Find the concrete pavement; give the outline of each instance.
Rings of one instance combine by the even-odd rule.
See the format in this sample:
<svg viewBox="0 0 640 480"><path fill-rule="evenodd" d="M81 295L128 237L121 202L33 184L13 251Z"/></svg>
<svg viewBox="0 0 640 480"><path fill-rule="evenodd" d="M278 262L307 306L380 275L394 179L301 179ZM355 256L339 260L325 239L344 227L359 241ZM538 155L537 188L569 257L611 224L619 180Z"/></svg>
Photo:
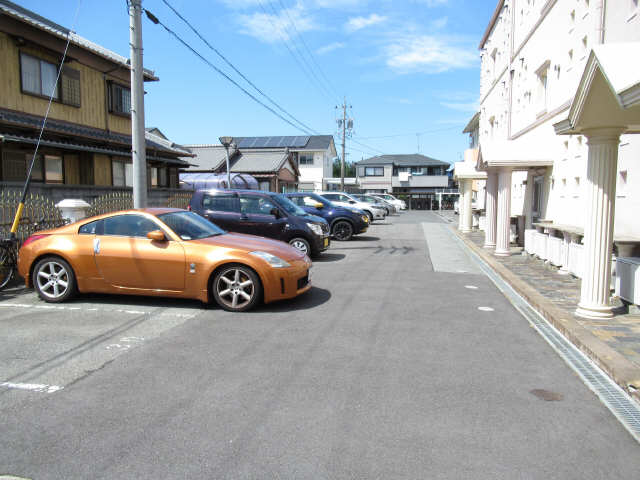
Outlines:
<svg viewBox="0 0 640 480"><path fill-rule="evenodd" d="M483 274L471 273L472 263L444 233L438 217L428 212L409 212L372 226L367 234L351 242L337 242L314 266L314 288L305 296L243 314L232 314L216 309L201 310L195 303L177 305L192 316L154 334L53 393L0 390L0 473L40 479L107 478L350 478L597 479L633 478L640 469L640 447L608 411ZM50 332L84 329L87 336L109 328L90 316L87 326L67 313L40 318L36 309L0 306L0 358L4 366L16 323L50 326L30 338L40 341L8 373L57 361L60 351L49 343ZM125 322L124 314L106 310L132 308L117 297L94 297L67 304L96 307L106 322ZM137 299L135 308L149 312L146 321L151 325L163 323L155 299ZM0 302L38 304L31 293ZM65 378L42 375L37 379L46 385ZM24 348L12 350L14 357L28 349L28 333L23 331ZM89 347L98 356L107 346L99 342Z"/></svg>

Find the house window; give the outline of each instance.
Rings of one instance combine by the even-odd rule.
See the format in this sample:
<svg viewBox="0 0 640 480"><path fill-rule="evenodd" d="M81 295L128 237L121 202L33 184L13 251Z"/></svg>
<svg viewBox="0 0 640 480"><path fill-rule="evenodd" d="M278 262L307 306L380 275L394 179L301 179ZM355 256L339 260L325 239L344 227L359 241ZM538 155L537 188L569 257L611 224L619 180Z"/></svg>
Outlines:
<svg viewBox="0 0 640 480"><path fill-rule="evenodd" d="M313 154L308 155L302 154L299 157L299 164L302 165L313 165L314 163L314 159Z"/></svg>
<svg viewBox="0 0 640 480"><path fill-rule="evenodd" d="M121 159L112 159L112 180L113 186L130 187L132 186L132 179L133 175L132 168L132 163Z"/></svg>
<svg viewBox="0 0 640 480"><path fill-rule="evenodd" d="M79 107L81 104L80 77L80 71L64 66L62 70L61 75L62 102L70 105Z"/></svg>
<svg viewBox="0 0 640 480"><path fill-rule="evenodd" d="M153 187L158 187L158 168L156 167L151 167L150 170L150 186Z"/></svg>
<svg viewBox="0 0 640 480"><path fill-rule="evenodd" d="M21 69L21 84L23 92L50 97L53 91L53 98L58 100L59 94L56 83L57 73L57 66L51 63L23 53L20 54Z"/></svg>
<svg viewBox="0 0 640 480"><path fill-rule="evenodd" d="M110 83L109 88L109 112L122 115L131 115L131 93L129 88L115 83Z"/></svg>
<svg viewBox="0 0 640 480"><path fill-rule="evenodd" d="M365 167L365 176L384 176L384 167Z"/></svg>
<svg viewBox="0 0 640 480"><path fill-rule="evenodd" d="M44 155L45 177L45 183L56 183L63 184L63 160L61 156Z"/></svg>

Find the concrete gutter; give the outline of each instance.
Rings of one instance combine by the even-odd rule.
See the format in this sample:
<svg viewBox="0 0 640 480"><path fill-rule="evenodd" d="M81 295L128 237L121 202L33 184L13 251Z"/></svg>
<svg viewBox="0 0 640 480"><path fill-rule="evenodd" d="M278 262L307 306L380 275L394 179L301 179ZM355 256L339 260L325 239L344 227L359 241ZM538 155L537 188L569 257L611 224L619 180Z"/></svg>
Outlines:
<svg viewBox="0 0 640 480"><path fill-rule="evenodd" d="M454 233L463 241L465 245L479 256L540 314L571 342L600 367L604 371L626 392L640 404L640 368L632 362L606 344L584 327L569 313L556 306L545 297L494 258L488 251L478 246L465 235L460 232L455 228L451 227Z"/></svg>

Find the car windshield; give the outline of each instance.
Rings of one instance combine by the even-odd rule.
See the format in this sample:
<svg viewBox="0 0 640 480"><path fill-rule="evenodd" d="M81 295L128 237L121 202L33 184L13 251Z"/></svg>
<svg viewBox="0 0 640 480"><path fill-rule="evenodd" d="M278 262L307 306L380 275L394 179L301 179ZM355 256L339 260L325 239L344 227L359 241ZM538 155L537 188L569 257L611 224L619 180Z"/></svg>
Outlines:
<svg viewBox="0 0 640 480"><path fill-rule="evenodd" d="M226 232L194 212L178 211L163 214L156 216L161 220L183 240L195 240L222 234Z"/></svg>
<svg viewBox="0 0 640 480"><path fill-rule="evenodd" d="M308 216L307 212L306 212L301 208L296 205L288 199L285 195L279 194L270 195L276 202L280 206L290 215L304 216Z"/></svg>
<svg viewBox="0 0 640 480"><path fill-rule="evenodd" d="M308 193L304 195L310 197L322 204L325 206L333 206L332 202L315 193Z"/></svg>

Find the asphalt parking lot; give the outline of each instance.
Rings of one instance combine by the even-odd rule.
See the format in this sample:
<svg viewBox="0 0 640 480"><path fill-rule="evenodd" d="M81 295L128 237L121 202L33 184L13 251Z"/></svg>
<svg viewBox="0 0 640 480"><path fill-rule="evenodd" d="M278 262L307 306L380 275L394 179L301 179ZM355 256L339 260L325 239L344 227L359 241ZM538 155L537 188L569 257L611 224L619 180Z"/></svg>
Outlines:
<svg viewBox="0 0 640 480"><path fill-rule="evenodd" d="M263 306L249 313L231 313L190 301L90 295L56 307L40 302L33 291L16 290L0 293L0 473L39 479L111 478L436 478L511 479L634 478L640 470L640 447L459 247L440 218L432 212L408 212L376 224L352 242L337 242L314 263L313 290L295 300ZM553 401L545 401L530 393L539 388L556 394Z"/></svg>

